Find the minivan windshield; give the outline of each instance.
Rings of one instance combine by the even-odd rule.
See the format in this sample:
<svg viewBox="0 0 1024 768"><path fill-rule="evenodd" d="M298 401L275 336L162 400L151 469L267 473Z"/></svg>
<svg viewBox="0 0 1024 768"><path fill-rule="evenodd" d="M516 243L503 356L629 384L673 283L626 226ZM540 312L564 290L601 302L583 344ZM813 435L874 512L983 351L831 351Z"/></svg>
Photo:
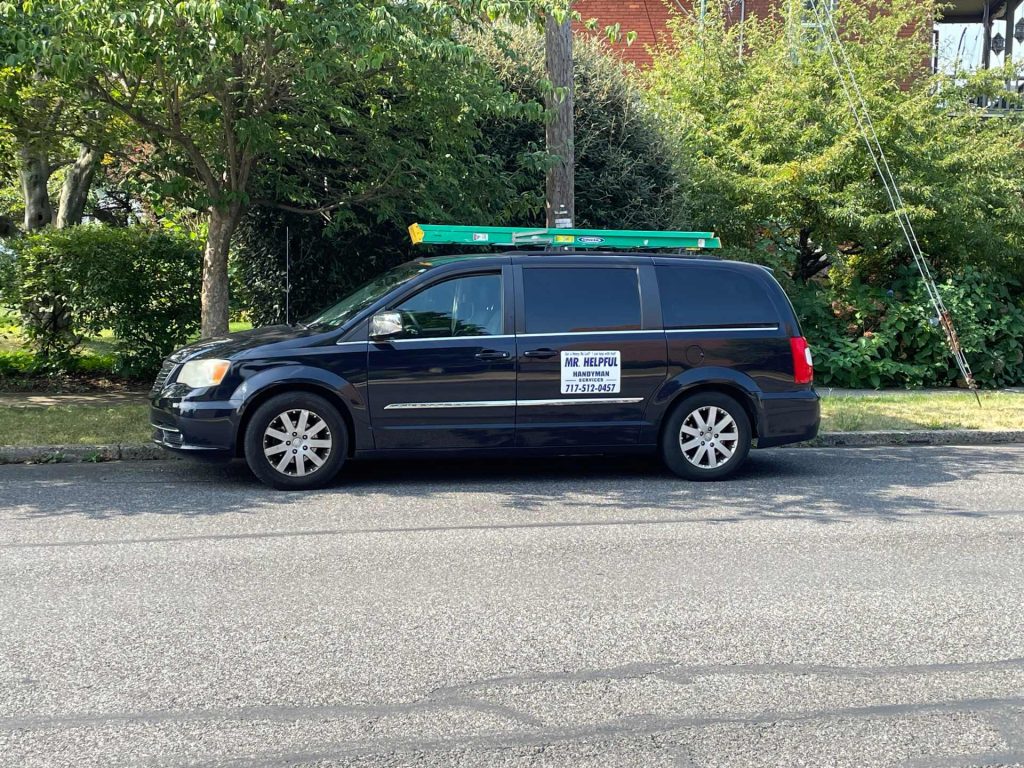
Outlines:
<svg viewBox="0 0 1024 768"><path fill-rule="evenodd" d="M425 271L427 266L419 262L412 262L392 269L375 278L339 302L322 311L303 322L306 327L336 328L381 298L393 289Z"/></svg>

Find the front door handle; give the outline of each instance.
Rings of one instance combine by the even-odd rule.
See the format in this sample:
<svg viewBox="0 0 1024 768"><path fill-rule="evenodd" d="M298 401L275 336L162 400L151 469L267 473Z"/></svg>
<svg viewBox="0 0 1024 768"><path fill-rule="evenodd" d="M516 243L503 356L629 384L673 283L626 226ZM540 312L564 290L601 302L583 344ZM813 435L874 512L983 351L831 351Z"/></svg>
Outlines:
<svg viewBox="0 0 1024 768"><path fill-rule="evenodd" d="M548 348L542 348L540 349L532 350L524 352L523 356L528 358L547 359L557 355L558 351Z"/></svg>
<svg viewBox="0 0 1024 768"><path fill-rule="evenodd" d="M488 350L484 350L475 355L476 359L488 361L491 360L506 360L511 357L510 353L506 351Z"/></svg>

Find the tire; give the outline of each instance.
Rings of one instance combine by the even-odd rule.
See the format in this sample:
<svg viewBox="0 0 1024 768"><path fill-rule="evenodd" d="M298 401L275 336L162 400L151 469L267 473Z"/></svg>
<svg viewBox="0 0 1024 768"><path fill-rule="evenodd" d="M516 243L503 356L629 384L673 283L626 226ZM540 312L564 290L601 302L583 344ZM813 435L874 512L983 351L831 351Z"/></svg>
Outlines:
<svg viewBox="0 0 1024 768"><path fill-rule="evenodd" d="M280 490L306 490L324 487L333 480L344 463L348 453L348 436L344 421L335 406L322 397L304 391L274 396L258 407L247 425L245 436L245 457L250 468L261 481ZM305 423L305 431L298 430Z"/></svg>
<svg viewBox="0 0 1024 768"><path fill-rule="evenodd" d="M667 419L661 440L661 452L663 460L670 470L684 479L699 481L722 480L732 475L742 466L750 450L752 437L749 418L745 410L734 398L719 392L708 391L695 394L684 398L673 409ZM701 434L712 420L722 431ZM734 438L722 437L735 434Z"/></svg>

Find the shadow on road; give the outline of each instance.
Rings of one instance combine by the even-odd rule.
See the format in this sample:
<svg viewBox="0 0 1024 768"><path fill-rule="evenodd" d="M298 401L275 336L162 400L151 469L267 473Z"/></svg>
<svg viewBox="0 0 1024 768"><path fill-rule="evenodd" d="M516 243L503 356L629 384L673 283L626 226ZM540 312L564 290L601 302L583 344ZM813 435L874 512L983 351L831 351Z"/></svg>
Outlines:
<svg viewBox="0 0 1024 768"><path fill-rule="evenodd" d="M568 506L590 512L686 515L692 513L707 523L734 523L752 519L805 519L824 524L840 523L870 517L894 522L923 515L949 515L967 517L1024 513L1024 504L1016 509L985 509L965 486L988 475L1024 476L1024 454L1016 449L957 448L917 448L754 451L745 467L730 481L718 483L691 483L675 479L654 457L551 459L540 461L470 462L449 470L439 465L374 464L351 468L339 489L356 496L383 492L417 498L427 493L500 492L500 506L518 513L540 511L552 506Z"/></svg>
<svg viewBox="0 0 1024 768"><path fill-rule="evenodd" d="M426 462L351 462L331 488L311 493L281 493L259 485L242 462L210 466L181 462L0 468L0 506L22 519L80 516L95 520L142 515L206 516L280 514L314 505L328 508L339 522L366 523L365 508L387 509L371 519L383 528L417 525L427 507L436 513L456 504L475 506L476 514L506 526L545 524L556 518L611 523L618 521L734 523L750 520L805 519L826 525L868 518L894 522L926 515L974 517L1021 513L1024 503L1014 509L987 507L977 491L989 476L1024 476L1024 451L1016 448L781 449L755 453L735 479L721 483L687 483L667 473L654 457Z"/></svg>

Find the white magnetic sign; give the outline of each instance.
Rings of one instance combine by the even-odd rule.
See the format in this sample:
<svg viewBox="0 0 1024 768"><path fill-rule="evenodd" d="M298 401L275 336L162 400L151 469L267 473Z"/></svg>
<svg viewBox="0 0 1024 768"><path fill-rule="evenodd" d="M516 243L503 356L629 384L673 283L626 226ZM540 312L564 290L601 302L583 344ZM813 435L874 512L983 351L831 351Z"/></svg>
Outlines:
<svg viewBox="0 0 1024 768"><path fill-rule="evenodd" d="M621 354L618 349L608 351L561 351L561 394L612 394L619 393L621 389Z"/></svg>

